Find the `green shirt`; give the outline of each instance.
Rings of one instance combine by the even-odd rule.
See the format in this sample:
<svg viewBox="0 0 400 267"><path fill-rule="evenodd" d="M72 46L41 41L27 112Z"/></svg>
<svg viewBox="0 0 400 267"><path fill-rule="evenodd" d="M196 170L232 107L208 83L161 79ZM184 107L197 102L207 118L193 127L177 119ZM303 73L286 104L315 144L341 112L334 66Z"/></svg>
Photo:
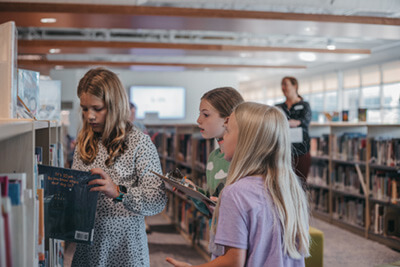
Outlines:
<svg viewBox="0 0 400 267"><path fill-rule="evenodd" d="M224 155L218 147L217 149L210 153L208 160L206 169L207 187L207 193L203 192L207 195L214 196L218 197L222 189L225 184L230 163L224 159ZM195 206L198 210L206 215L211 216L211 215L206 205L201 201L191 198Z"/></svg>
<svg viewBox="0 0 400 267"><path fill-rule="evenodd" d="M210 194L210 196L214 196L218 197L220 192L225 184L229 168L230 163L224 159L224 153L222 153L219 147L210 153L207 164L206 169L207 186L207 190Z"/></svg>

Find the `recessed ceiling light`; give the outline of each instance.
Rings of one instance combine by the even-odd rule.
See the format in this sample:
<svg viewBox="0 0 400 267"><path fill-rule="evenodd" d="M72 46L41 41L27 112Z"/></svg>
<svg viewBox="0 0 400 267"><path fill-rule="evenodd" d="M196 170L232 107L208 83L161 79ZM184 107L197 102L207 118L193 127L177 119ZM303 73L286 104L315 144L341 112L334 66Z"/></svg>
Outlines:
<svg viewBox="0 0 400 267"><path fill-rule="evenodd" d="M330 38L327 43L327 49L330 50L335 50L336 48L336 47L332 40Z"/></svg>
<svg viewBox="0 0 400 267"><path fill-rule="evenodd" d="M250 57L251 55L251 53L243 52L241 54L240 52L240 57Z"/></svg>
<svg viewBox="0 0 400 267"><path fill-rule="evenodd" d="M53 48L48 51L52 54L56 53L60 53L61 49L57 48Z"/></svg>
<svg viewBox="0 0 400 267"><path fill-rule="evenodd" d="M315 53L307 52L301 52L299 55L299 57L301 60L311 62L316 60L316 56Z"/></svg>
<svg viewBox="0 0 400 267"><path fill-rule="evenodd" d="M57 21L56 18L43 18L39 21L41 21L41 23L55 23Z"/></svg>
<svg viewBox="0 0 400 267"><path fill-rule="evenodd" d="M328 46L327 44L327 49L330 50L335 50L336 48L337 47L333 44L329 44Z"/></svg>

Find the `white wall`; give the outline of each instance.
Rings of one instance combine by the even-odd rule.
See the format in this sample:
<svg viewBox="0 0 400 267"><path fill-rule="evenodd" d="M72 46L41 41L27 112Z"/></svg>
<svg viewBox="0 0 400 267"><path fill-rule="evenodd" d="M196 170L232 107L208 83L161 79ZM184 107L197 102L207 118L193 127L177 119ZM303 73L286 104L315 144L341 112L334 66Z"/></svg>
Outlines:
<svg viewBox="0 0 400 267"><path fill-rule="evenodd" d="M132 85L147 85L170 86L180 86L186 88L186 118L182 120L162 120L147 122L144 123L161 124L173 124L196 123L197 117L199 113L198 109L201 96L206 92L217 87L230 86L238 89L238 82L236 74L224 72L205 72L201 71L173 72L134 72L127 70L118 70L114 69L113 71L118 74L124 86L127 90ZM73 109L70 115L70 119L69 134L75 137L80 125L79 100L76 94L77 86L80 78L86 73L87 69L76 69L72 70L52 70L50 74L51 78L57 80L61 80L62 84L62 101L73 101Z"/></svg>

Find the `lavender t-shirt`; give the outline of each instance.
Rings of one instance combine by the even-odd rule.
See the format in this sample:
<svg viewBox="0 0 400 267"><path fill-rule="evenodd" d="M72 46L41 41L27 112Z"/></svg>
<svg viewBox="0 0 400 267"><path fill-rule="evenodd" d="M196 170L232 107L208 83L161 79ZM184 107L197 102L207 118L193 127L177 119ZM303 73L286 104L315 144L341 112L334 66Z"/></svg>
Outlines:
<svg viewBox="0 0 400 267"><path fill-rule="evenodd" d="M304 266L304 258L298 259L294 259L284 254L282 240L282 231L270 194L265 192L263 179L260 177L245 177L224 189L221 198L220 211L215 239L215 244L225 246L233 247L247 250L247 258L245 266L253 267L270 266L279 267ZM213 257L219 256L216 252Z"/></svg>

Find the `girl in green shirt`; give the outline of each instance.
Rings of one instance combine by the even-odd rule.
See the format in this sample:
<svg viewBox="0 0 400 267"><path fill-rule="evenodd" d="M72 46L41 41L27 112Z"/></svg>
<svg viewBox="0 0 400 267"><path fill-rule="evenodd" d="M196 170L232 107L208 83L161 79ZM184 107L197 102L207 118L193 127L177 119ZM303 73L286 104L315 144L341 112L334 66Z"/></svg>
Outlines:
<svg viewBox="0 0 400 267"><path fill-rule="evenodd" d="M229 166L229 162L224 159L223 146L223 136L225 131L225 127L230 115L236 106L244 101L242 97L238 91L231 87L221 87L208 91L202 96L199 109L200 113L197 122L202 136L206 139L216 139L219 145L220 146L210 153L206 167L207 190L209 195L217 198L225 184ZM196 208L203 213L207 215L211 215L210 211L205 204L199 201L194 201Z"/></svg>

